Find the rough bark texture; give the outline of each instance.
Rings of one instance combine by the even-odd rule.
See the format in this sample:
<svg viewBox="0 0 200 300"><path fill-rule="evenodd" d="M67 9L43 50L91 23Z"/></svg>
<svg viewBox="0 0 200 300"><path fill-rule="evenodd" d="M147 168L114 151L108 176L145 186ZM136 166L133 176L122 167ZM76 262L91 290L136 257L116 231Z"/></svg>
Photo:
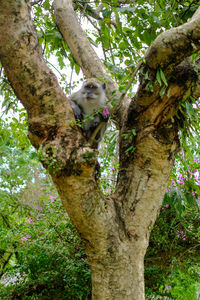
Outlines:
<svg viewBox="0 0 200 300"><path fill-rule="evenodd" d="M175 155L179 146L177 135L177 126L173 119L177 111L179 102L188 98L194 90L197 96L199 92L199 83L191 65L183 60L200 48L200 8L196 13L194 17L189 23L161 34L155 41L148 51L146 57L146 62L141 69L141 80L136 97L131 101L125 98L122 104L124 112L117 115L120 126L120 166L116 190L110 198L106 198L102 195L94 178L94 173L96 158L96 152L90 148L77 127L69 120L74 120L71 108L53 73L45 64L30 15L29 8L25 0L0 0L0 58L8 78L16 94L27 110L29 121L29 137L33 145L44 153L43 164L50 172L66 209L73 223L76 227L83 241L92 271L93 300L144 300L144 257L148 244L150 232L157 217L168 182ZM107 77L107 71L90 46L78 23L69 0L55 0L54 5L56 21L63 36L86 76L92 76ZM168 84L164 95L160 96L160 87L156 79L156 72L160 67L164 71ZM117 85L109 78L108 83L108 97ZM135 127L137 135L125 140L124 135L130 132ZM136 152L124 152L132 145L136 145ZM153 84L153 92L148 89L148 84L151 80ZM148 80L143 78L143 73L148 73Z"/></svg>

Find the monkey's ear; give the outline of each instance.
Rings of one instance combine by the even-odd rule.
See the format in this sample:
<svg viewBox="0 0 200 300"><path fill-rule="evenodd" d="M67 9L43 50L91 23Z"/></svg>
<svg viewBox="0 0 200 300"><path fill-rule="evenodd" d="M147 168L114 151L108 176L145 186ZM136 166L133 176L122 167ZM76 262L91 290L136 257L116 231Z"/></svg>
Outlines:
<svg viewBox="0 0 200 300"><path fill-rule="evenodd" d="M106 84L104 83L103 82L102 86L105 91L106 88Z"/></svg>

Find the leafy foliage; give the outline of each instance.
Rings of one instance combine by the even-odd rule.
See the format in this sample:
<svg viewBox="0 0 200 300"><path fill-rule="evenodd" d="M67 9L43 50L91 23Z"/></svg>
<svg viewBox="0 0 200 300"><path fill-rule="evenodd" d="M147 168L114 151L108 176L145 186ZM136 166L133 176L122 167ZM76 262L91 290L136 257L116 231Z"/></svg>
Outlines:
<svg viewBox="0 0 200 300"><path fill-rule="evenodd" d="M13 274L21 274L13 286L12 284L5 289L5 286L1 286L0 291L1 299L33 299L33 295L43 299L53 298L54 299L88 299L91 289L90 276L90 272L87 260L76 232L69 219L57 196L50 195L49 197L43 197L45 204L43 212L37 214L33 212L27 217L23 216L20 220L20 224L12 231L12 239L16 241L17 246L16 250L17 254L14 264L13 269L11 269L10 276Z"/></svg>
<svg viewBox="0 0 200 300"><path fill-rule="evenodd" d="M198 290L200 256L199 255L199 242L200 236L199 232L200 222L199 209L197 204L200 201L195 198L195 194L189 193L184 194L183 185L176 184L179 180L179 168L177 173L175 173L176 169L176 164L172 176L176 174L176 178L172 179L169 188L166 193L160 215L155 224L151 234L149 247L146 254L145 265L146 287L147 299L153 299L154 292L158 297L154 299L163 299L164 295L170 299L181 299L185 300L190 299L196 299L197 290ZM186 197L194 197L192 203L183 197ZM196 186L197 190L199 187L197 184ZM181 165L179 161L179 165L181 169Z"/></svg>

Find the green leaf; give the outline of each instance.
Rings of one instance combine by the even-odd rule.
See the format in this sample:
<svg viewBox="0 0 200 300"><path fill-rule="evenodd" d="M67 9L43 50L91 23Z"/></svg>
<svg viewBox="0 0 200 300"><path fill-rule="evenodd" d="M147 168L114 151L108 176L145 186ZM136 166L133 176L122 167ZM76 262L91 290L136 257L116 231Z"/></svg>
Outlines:
<svg viewBox="0 0 200 300"><path fill-rule="evenodd" d="M187 101L185 104L187 114L190 116L196 117L195 111L194 110L191 104Z"/></svg>
<svg viewBox="0 0 200 300"><path fill-rule="evenodd" d="M134 136L136 136L136 131L137 130L133 129L131 131Z"/></svg>
<svg viewBox="0 0 200 300"><path fill-rule="evenodd" d="M162 85L160 74L160 73L159 69L156 74L156 78L160 86Z"/></svg>
<svg viewBox="0 0 200 300"><path fill-rule="evenodd" d="M146 31L140 35L140 37L141 41L145 43L146 43L149 47L152 41L152 38L150 33L147 31Z"/></svg>
<svg viewBox="0 0 200 300"><path fill-rule="evenodd" d="M102 12L104 18L110 18L112 11L108 9L104 9Z"/></svg>
<svg viewBox="0 0 200 300"><path fill-rule="evenodd" d="M136 147L134 147L133 145L131 146L127 149L126 150L125 152L127 153L131 151L132 154L136 149Z"/></svg>
<svg viewBox="0 0 200 300"><path fill-rule="evenodd" d="M80 72L80 66L76 64L75 65L75 71L78 76Z"/></svg>
<svg viewBox="0 0 200 300"><path fill-rule="evenodd" d="M160 75L162 80L167 87L168 85L168 84L164 74L162 70L160 68Z"/></svg>
<svg viewBox="0 0 200 300"><path fill-rule="evenodd" d="M120 50L125 50L127 48L128 44L127 43L123 41L123 43L122 41L119 45Z"/></svg>
<svg viewBox="0 0 200 300"><path fill-rule="evenodd" d="M166 86L163 86L160 91L160 93L159 93L161 97L163 97L166 91Z"/></svg>

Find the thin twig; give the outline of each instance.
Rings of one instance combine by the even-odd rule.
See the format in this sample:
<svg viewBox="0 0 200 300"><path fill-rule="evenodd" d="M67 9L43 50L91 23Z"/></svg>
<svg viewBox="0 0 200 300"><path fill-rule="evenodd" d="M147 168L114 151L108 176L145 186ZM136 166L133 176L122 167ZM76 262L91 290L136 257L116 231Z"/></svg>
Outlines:
<svg viewBox="0 0 200 300"><path fill-rule="evenodd" d="M121 103L125 97L133 82L137 73L139 70L143 62L144 61L140 61L131 77L131 78L126 87L124 92L122 93L120 98L118 104L112 108L110 113L113 114L113 113L117 108L118 107L119 107Z"/></svg>
<svg viewBox="0 0 200 300"><path fill-rule="evenodd" d="M94 25L94 23L90 18L90 17L86 15L86 17L88 20L98 32L99 34L99 36L101 36L101 32L100 28L97 27L95 23ZM103 46L103 42L101 42L102 46L102 50L104 55L104 59L106 60L106 54L105 50Z"/></svg>
<svg viewBox="0 0 200 300"><path fill-rule="evenodd" d="M98 28L96 24L94 24L94 23L87 14L86 16L85 16L95 29L100 33L100 29Z"/></svg>
<svg viewBox="0 0 200 300"><path fill-rule="evenodd" d="M72 80L74 67L73 65L70 76L70 83L69 81L70 89L70 95L71 93Z"/></svg>
<svg viewBox="0 0 200 300"><path fill-rule="evenodd" d="M113 53L112 48L109 40L109 49L111 54L111 58L114 66L116 66Z"/></svg>
<svg viewBox="0 0 200 300"><path fill-rule="evenodd" d="M33 6L39 4L40 2L43 2L43 0L39 0L31 2L31 6ZM43 3L41 3L41 4L42 4Z"/></svg>

